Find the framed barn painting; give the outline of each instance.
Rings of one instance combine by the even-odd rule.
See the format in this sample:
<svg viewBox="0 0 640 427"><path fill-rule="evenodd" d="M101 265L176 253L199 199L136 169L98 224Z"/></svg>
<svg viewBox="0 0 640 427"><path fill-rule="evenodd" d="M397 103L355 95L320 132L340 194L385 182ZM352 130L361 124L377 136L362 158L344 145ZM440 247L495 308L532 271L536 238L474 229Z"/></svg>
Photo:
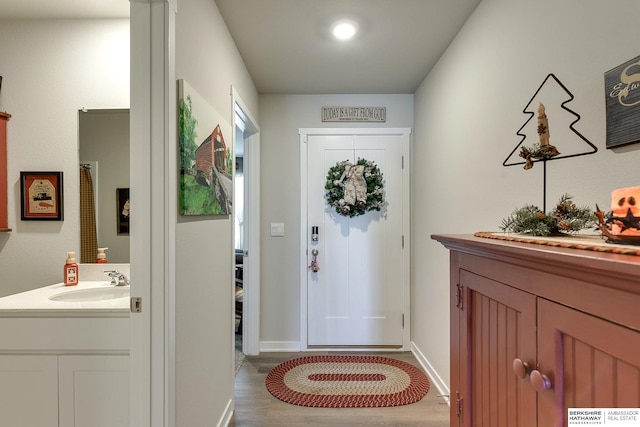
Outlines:
<svg viewBox="0 0 640 427"><path fill-rule="evenodd" d="M633 143L640 142L640 55L610 70L605 73L606 135L606 148L613 148Z"/></svg>
<svg viewBox="0 0 640 427"><path fill-rule="evenodd" d="M184 215L230 215L232 209L233 189L233 156L231 138L231 126L211 105L183 80L178 80L179 142L179 214Z"/></svg>

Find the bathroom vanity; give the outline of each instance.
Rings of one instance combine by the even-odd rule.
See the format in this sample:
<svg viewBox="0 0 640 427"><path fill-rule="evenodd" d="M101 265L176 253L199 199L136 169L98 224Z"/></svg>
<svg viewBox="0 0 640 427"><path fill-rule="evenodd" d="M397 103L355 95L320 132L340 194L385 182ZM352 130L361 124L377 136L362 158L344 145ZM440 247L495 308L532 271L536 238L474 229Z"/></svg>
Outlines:
<svg viewBox="0 0 640 427"><path fill-rule="evenodd" d="M1 424L14 427L84 426L99 427L129 426L129 359L130 337L129 314L129 287L113 287L106 277L104 280L80 281L77 286L66 287L61 283L5 297L0 299L0 410Z"/></svg>

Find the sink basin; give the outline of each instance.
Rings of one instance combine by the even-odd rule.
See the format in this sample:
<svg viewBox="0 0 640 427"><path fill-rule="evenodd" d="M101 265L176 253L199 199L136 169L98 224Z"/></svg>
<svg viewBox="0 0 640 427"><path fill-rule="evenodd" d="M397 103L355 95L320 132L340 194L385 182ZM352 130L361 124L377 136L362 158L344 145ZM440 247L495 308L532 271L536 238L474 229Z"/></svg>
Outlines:
<svg viewBox="0 0 640 427"><path fill-rule="evenodd" d="M50 296L49 299L53 301L70 302L77 302L100 301L129 297L130 293L130 287L103 287L99 288L95 288L67 291Z"/></svg>

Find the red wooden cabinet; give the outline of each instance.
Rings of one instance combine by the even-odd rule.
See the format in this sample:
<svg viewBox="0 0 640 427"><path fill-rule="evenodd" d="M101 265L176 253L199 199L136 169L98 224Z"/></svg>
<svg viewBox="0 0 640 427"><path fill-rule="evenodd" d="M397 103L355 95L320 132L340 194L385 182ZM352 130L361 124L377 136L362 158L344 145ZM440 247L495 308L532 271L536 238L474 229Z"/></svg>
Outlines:
<svg viewBox="0 0 640 427"><path fill-rule="evenodd" d="M456 316L460 335L459 351L452 363L459 372L459 391L463 404L454 410L455 421L464 420L463 426L536 426L536 392L524 381L514 375L511 367L516 357L528 364L536 363L536 300L535 296L465 270L461 270L455 293L461 293L460 304L452 309L452 316Z"/></svg>
<svg viewBox="0 0 640 427"><path fill-rule="evenodd" d="M11 115L5 112L0 112L0 232L12 231L8 226L7 187L7 123Z"/></svg>
<svg viewBox="0 0 640 427"><path fill-rule="evenodd" d="M506 426L567 426L567 408L640 407L640 300L640 257L490 240L468 236L432 236L451 250L451 426L495 427Z"/></svg>
<svg viewBox="0 0 640 427"><path fill-rule="evenodd" d="M538 343L539 371L542 376L548 371L553 377L549 378L551 389L540 394L539 399L540 416L538 425L567 425L567 408L640 408L640 335L637 331L540 298L538 305Z"/></svg>

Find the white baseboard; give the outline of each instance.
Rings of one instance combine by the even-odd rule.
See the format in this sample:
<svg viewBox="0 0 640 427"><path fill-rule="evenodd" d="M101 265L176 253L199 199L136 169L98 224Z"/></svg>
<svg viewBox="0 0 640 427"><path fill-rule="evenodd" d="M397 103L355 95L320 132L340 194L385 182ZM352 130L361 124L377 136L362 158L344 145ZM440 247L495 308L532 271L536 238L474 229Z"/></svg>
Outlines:
<svg viewBox="0 0 640 427"><path fill-rule="evenodd" d="M232 419L234 411L233 410L233 401L231 398L228 402L222 415L219 422L217 423L217 427L228 427Z"/></svg>
<svg viewBox="0 0 640 427"><path fill-rule="evenodd" d="M432 385L435 386L438 391L438 393L450 407L450 392L449 387L441 378L433 367L426 358L422 352L414 342L411 342L411 350L414 355L424 370L426 371Z"/></svg>
<svg viewBox="0 0 640 427"><path fill-rule="evenodd" d="M260 341L260 352L300 352L301 350L300 343L297 341Z"/></svg>

